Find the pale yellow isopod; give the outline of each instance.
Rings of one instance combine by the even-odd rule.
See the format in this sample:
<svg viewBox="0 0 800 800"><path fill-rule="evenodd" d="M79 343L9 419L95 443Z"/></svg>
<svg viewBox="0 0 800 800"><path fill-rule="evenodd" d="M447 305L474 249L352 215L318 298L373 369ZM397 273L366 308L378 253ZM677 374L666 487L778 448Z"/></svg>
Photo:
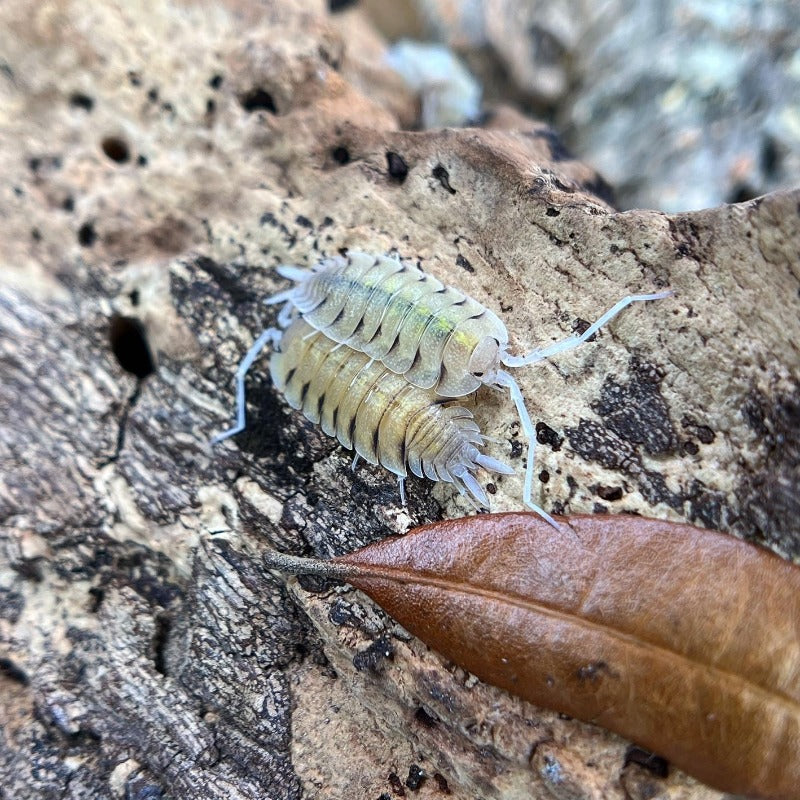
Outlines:
<svg viewBox="0 0 800 800"><path fill-rule="evenodd" d="M271 340L276 348L270 359L270 371L274 386L283 393L290 406L301 411L308 420L320 424L326 434L336 437L341 444L372 464L380 464L398 476L403 500L403 482L408 473L454 484L460 493L485 506L489 500L474 475L478 468L511 475L514 469L480 452L484 439L470 411L437 395L434 391L418 387L363 353L341 346L298 317L284 332L273 328L261 335L264 340Z"/></svg>

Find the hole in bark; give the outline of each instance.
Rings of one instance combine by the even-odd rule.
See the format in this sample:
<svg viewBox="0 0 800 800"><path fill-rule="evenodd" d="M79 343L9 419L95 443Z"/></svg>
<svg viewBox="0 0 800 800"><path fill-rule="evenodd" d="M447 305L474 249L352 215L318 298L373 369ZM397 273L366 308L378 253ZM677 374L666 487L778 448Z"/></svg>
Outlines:
<svg viewBox="0 0 800 800"><path fill-rule="evenodd" d="M436 726L437 722L431 715L426 712L424 708L419 707L415 713L415 720L426 728L433 728Z"/></svg>
<svg viewBox="0 0 800 800"><path fill-rule="evenodd" d="M335 13L346 9L357 4L357 0L329 0L328 4L330 12Z"/></svg>
<svg viewBox="0 0 800 800"><path fill-rule="evenodd" d="M79 228L77 236L80 245L84 247L89 247L93 246L97 239L97 234L94 228L94 222L86 222Z"/></svg>
<svg viewBox="0 0 800 800"><path fill-rule="evenodd" d="M439 164L432 170L432 176L438 180L442 186L444 188L452 195L456 194L456 190L451 185L449 181L449 173L443 165Z"/></svg>
<svg viewBox="0 0 800 800"><path fill-rule="evenodd" d="M109 159L117 163L125 163L130 160L130 149L128 144L123 138L114 136L103 138L101 145L103 152Z"/></svg>
<svg viewBox="0 0 800 800"><path fill-rule="evenodd" d="M408 166L404 159L399 154L389 151L386 155L389 176L395 180L402 184L406 178L409 170Z"/></svg>
<svg viewBox="0 0 800 800"><path fill-rule="evenodd" d="M344 165L350 162L351 157L348 149L343 146L337 146L331 151L331 155L334 161L340 165Z"/></svg>
<svg viewBox="0 0 800 800"><path fill-rule="evenodd" d="M602 499L611 502L620 500L623 496L623 491L622 487L616 486L608 486L598 485L596 488L596 493Z"/></svg>
<svg viewBox="0 0 800 800"><path fill-rule="evenodd" d="M262 88L254 88L240 96L240 102L242 106L246 111L251 112L262 110L275 114L277 113L277 108L271 95Z"/></svg>
<svg viewBox="0 0 800 800"><path fill-rule="evenodd" d="M126 371L140 379L147 377L155 371L155 365L142 323L137 318L115 315L111 320L109 328L109 341L113 352L120 366Z"/></svg>
<svg viewBox="0 0 800 800"><path fill-rule="evenodd" d="M23 686L28 686L29 680L26 673L12 661L6 658L0 658L0 676L13 681Z"/></svg>
<svg viewBox="0 0 800 800"><path fill-rule="evenodd" d="M88 112L92 111L94 104L94 99L90 96L80 92L75 92L70 96L69 101L71 106L82 109Z"/></svg>
<svg viewBox="0 0 800 800"><path fill-rule="evenodd" d="M88 592L90 596L90 602L89 609L90 613L97 613L101 606L105 595L104 590L100 587L91 587Z"/></svg>
<svg viewBox="0 0 800 800"><path fill-rule="evenodd" d="M669 762L664 758L654 754L637 746L634 745L629 747L626 753L624 763L626 766L631 763L637 764L648 770L655 775L662 778L668 777L669 771Z"/></svg>
<svg viewBox="0 0 800 800"><path fill-rule="evenodd" d="M155 619L156 625L153 640L153 658L155 669L161 674L166 676L168 674L167 670L165 654L167 644L171 628L171 620L165 615L161 615Z"/></svg>
<svg viewBox="0 0 800 800"><path fill-rule="evenodd" d="M563 437L560 437L557 432L541 421L536 424L536 439L539 444L549 445L555 452L559 451L563 442Z"/></svg>

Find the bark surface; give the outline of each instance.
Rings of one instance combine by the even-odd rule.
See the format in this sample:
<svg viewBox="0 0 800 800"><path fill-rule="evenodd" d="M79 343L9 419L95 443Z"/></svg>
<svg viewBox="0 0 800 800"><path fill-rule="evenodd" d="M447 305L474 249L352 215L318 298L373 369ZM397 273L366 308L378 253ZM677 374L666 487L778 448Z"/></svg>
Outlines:
<svg viewBox="0 0 800 800"><path fill-rule="evenodd" d="M208 439L232 422L235 366L255 336L275 319L261 299L286 284L271 269L280 262L307 265L342 248L400 254L482 301L505 319L516 353L565 337L628 293L672 286L676 298L630 309L589 345L516 375L538 425L536 498L554 513L630 513L684 520L754 539L791 558L799 555L800 192L777 194L739 205L681 215L613 211L593 170L564 156L547 127L499 110L483 129L409 133L416 102L379 63L380 43L365 26L346 43L321 4L224 2L93 4L75 2L8 2L0 5L0 204L3 220L0 293L0 797L364 798L665 797L718 797L675 771L665 779L636 764L626 741L539 709L475 680L413 639L361 595L347 588L281 579L260 566L264 546L327 557L429 521L470 512L449 486L411 479L403 509L392 477L380 468L349 469L351 455L290 409L269 383L266 355L251 371L247 432L212 449ZM520 475L494 481L493 510L520 509L524 444L510 399L482 389L471 406L495 456L518 466Z"/></svg>

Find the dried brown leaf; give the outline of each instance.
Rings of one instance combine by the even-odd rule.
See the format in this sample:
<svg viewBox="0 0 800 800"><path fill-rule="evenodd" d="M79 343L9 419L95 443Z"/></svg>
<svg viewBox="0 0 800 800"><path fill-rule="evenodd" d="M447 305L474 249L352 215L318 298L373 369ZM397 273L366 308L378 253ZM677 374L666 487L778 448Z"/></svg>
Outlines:
<svg viewBox="0 0 800 800"><path fill-rule="evenodd" d="M559 533L531 513L511 513L451 520L420 528L405 537L389 539L323 564L314 561L316 571L343 579L365 592L411 632L443 655L490 683L535 703L602 726L660 754L690 774L721 790L767 798L800 798L800 569L761 549L731 537L680 524L622 516L578 516L565 520ZM272 565L307 572L309 563L275 555Z"/></svg>

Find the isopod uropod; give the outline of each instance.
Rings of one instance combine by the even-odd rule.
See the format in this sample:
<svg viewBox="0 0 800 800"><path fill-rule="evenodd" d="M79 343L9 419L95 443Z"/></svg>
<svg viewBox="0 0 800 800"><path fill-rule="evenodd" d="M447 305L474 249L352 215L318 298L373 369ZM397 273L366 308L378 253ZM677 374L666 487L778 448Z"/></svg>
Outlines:
<svg viewBox="0 0 800 800"><path fill-rule="evenodd" d="M469 410L439 397L431 390L418 387L363 353L339 345L298 317L283 334L275 330L273 337L280 348L270 358L270 371L273 383L293 408L301 410L308 420L320 424L325 433L336 437L340 443L370 463L383 465L399 477L402 497L404 479L409 471L418 476L453 483L463 495L469 493L478 503L487 504L486 495L472 474L479 468L511 475L513 469L479 451L483 437Z"/></svg>
<svg viewBox="0 0 800 800"><path fill-rule="evenodd" d="M519 357L508 352L508 331L499 317L477 301L412 265L392 257L350 251L346 256L328 257L309 269L286 265L276 268L280 275L295 281L295 286L266 299L267 304L286 303L278 318L279 325L286 328L298 314L313 328L349 351L361 352L420 389L430 390L443 399L471 395L481 384L509 390L517 410L523 431L529 442L523 501L557 528L555 521L532 500L535 441L535 430L520 390L513 376L502 368L532 364L569 350L586 341L623 309L634 302L660 299L672 295L671 291L627 296L614 305L584 332ZM269 336L262 335L245 357L237 375L237 425L214 439L219 440L244 429L244 375Z"/></svg>

